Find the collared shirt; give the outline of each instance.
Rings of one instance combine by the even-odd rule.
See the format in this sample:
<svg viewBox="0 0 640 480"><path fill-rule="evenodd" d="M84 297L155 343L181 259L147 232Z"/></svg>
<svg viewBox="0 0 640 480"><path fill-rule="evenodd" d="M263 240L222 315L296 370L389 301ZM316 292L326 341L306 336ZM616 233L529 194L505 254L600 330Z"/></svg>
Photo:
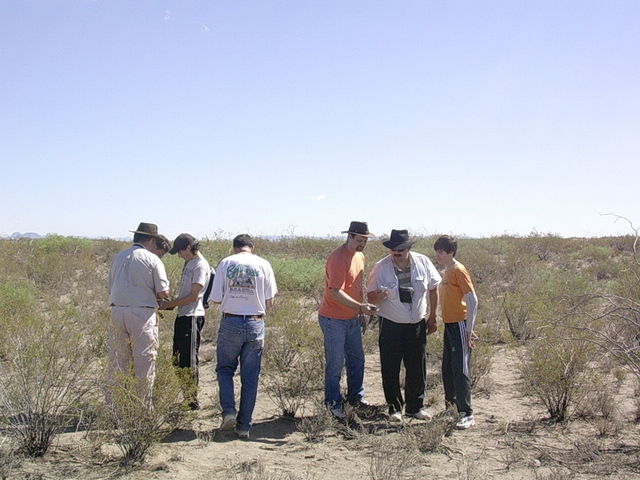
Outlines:
<svg viewBox="0 0 640 480"><path fill-rule="evenodd" d="M147 307L158 308L156 294L165 291L169 291L169 284L164 265L158 257L139 244L134 244L129 248L118 253L114 258L111 264L108 283L109 301L110 305L115 306Z"/></svg>
<svg viewBox="0 0 640 480"><path fill-rule="evenodd" d="M430 259L424 255L410 251L411 277L411 285L414 290L412 304L402 303L399 296L399 283L394 267L392 256L388 255L374 265L367 283L367 292L378 290L383 287L387 287L388 297L378 305L379 315L397 323L417 323L426 317L428 310L428 291L436 288L441 281L441 277Z"/></svg>

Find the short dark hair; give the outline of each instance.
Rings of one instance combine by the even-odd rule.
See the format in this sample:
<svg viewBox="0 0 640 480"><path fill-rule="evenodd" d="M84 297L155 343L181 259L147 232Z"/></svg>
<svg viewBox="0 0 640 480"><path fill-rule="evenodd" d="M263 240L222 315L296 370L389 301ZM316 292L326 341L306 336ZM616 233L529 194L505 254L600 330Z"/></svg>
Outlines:
<svg viewBox="0 0 640 480"><path fill-rule="evenodd" d="M153 235L149 235L141 233L137 233L134 233L133 242L136 243L143 243L149 240L150 239L152 239L159 238Z"/></svg>
<svg viewBox="0 0 640 480"><path fill-rule="evenodd" d="M189 248L191 253L193 254L197 254L200 248L200 242L197 242L196 240L196 242L187 247L188 248Z"/></svg>
<svg viewBox="0 0 640 480"><path fill-rule="evenodd" d="M233 239L233 248L240 248L247 247L253 248L254 246L252 238L247 234L240 234Z"/></svg>
<svg viewBox="0 0 640 480"><path fill-rule="evenodd" d="M434 251L442 250L447 253L453 253L453 256L455 256L457 249L457 240L453 237L449 235L444 235L439 237L434 244Z"/></svg>

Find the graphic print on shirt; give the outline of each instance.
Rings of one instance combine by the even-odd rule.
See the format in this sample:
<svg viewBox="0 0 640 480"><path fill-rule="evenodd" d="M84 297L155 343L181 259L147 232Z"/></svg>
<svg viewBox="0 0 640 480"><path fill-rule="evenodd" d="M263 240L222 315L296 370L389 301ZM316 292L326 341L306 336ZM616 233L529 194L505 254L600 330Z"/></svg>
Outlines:
<svg viewBox="0 0 640 480"><path fill-rule="evenodd" d="M231 298L238 298L247 299L251 296L256 296L256 277L260 276L258 270L247 265L239 264L238 265L230 265L225 275L229 281L229 291Z"/></svg>

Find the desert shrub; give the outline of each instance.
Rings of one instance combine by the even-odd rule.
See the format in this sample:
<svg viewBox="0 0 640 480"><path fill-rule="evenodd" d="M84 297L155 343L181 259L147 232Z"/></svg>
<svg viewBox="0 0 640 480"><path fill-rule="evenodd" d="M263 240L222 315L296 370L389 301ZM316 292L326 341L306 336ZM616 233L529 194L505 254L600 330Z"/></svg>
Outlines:
<svg viewBox="0 0 640 480"><path fill-rule="evenodd" d="M529 292L525 290L523 291L517 291L503 294L501 300L503 313L507 324L508 329L513 339L520 342L525 342L532 338L535 334L533 325L533 321L537 300L531 296Z"/></svg>
<svg viewBox="0 0 640 480"><path fill-rule="evenodd" d="M321 331L317 323L308 318L295 297L285 296L278 299L268 318L263 372L261 378L268 395L284 415L293 417L307 400L314 398L323 388L323 341Z"/></svg>
<svg viewBox="0 0 640 480"><path fill-rule="evenodd" d="M132 465L143 461L152 446L161 440L178 426L184 414L180 404L181 396L181 387L180 380L176 374L169 348L161 348L158 353L152 405L139 395L139 384L132 371L119 373L106 383L108 400L100 413L100 423L106 439L114 442L123 454L122 465Z"/></svg>
<svg viewBox="0 0 640 480"><path fill-rule="evenodd" d="M382 437L371 437L371 456L369 468L369 478L372 480L395 480L401 478L408 478L410 469L414 466L416 461L414 453L403 445L399 445L397 441L392 441L389 436L383 435Z"/></svg>
<svg viewBox="0 0 640 480"><path fill-rule="evenodd" d="M474 393L489 393L491 389L490 376L492 368L492 362L495 351L495 347L492 345L483 341L481 336L479 340L475 343L471 358L470 380Z"/></svg>
<svg viewBox="0 0 640 480"><path fill-rule="evenodd" d="M405 427L400 431L402 439L402 444L421 453L434 453L440 451L444 437L447 433L451 431L454 422L444 416L439 416L428 422L415 425L409 425Z"/></svg>
<svg viewBox="0 0 640 480"><path fill-rule="evenodd" d="M540 336L530 343L518 367L524 380L525 393L537 398L544 406L552 419L558 421L563 421L568 417L572 409L589 388L589 366L594 360L596 350L592 344L582 339L576 338L563 338L560 329L549 327L543 330L539 330Z"/></svg>
<svg viewBox="0 0 640 480"><path fill-rule="evenodd" d="M30 456L40 456L46 453L55 437L70 421L82 400L95 385L89 370L91 358L83 347L83 340L75 327L77 319L62 311L47 318L29 317L21 324L22 329L14 331L3 339L7 359L0 363L0 405L2 409L0 420L16 443L19 450Z"/></svg>
<svg viewBox="0 0 640 480"><path fill-rule="evenodd" d="M335 427L337 424L337 420L326 406L321 402L316 402L314 406L314 411L313 415L301 419L297 426L298 430L302 432L307 442L317 442L321 440L324 432L328 429Z"/></svg>
<svg viewBox="0 0 640 480"><path fill-rule="evenodd" d="M324 274L325 260L317 258L293 257L267 257L273 268L277 280L279 291L291 293L313 301L315 308L318 308L322 300L324 292Z"/></svg>

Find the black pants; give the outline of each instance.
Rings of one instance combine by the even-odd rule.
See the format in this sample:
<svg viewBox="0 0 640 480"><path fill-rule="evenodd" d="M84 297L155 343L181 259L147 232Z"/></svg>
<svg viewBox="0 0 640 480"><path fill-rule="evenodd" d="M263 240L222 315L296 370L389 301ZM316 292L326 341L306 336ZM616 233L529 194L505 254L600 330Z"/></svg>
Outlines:
<svg viewBox="0 0 640 480"><path fill-rule="evenodd" d="M406 371L405 389L406 409L406 414L417 413L424 405L424 397L426 382L426 323L424 319L415 324L401 324L381 317L379 344L383 388L386 401L389 406L389 413L402 412L404 402L400 386L400 374L401 364L403 361Z"/></svg>
<svg viewBox="0 0 640 480"><path fill-rule="evenodd" d="M189 378L191 379L192 387L193 392L189 393L189 400L195 400L197 393L195 389L198 383L198 368L199 360L198 356L201 339L201 331L205 322L205 316L180 316L175 319L174 329L173 346L174 364L180 368L190 368Z"/></svg>
<svg viewBox="0 0 640 480"><path fill-rule="evenodd" d="M445 401L447 405L456 405L458 412L470 415L473 411L471 405L471 392L470 373L471 351L468 345L468 333L466 330L466 321L454 323L446 323L444 333L444 346L443 351L442 374L445 393Z"/></svg>

